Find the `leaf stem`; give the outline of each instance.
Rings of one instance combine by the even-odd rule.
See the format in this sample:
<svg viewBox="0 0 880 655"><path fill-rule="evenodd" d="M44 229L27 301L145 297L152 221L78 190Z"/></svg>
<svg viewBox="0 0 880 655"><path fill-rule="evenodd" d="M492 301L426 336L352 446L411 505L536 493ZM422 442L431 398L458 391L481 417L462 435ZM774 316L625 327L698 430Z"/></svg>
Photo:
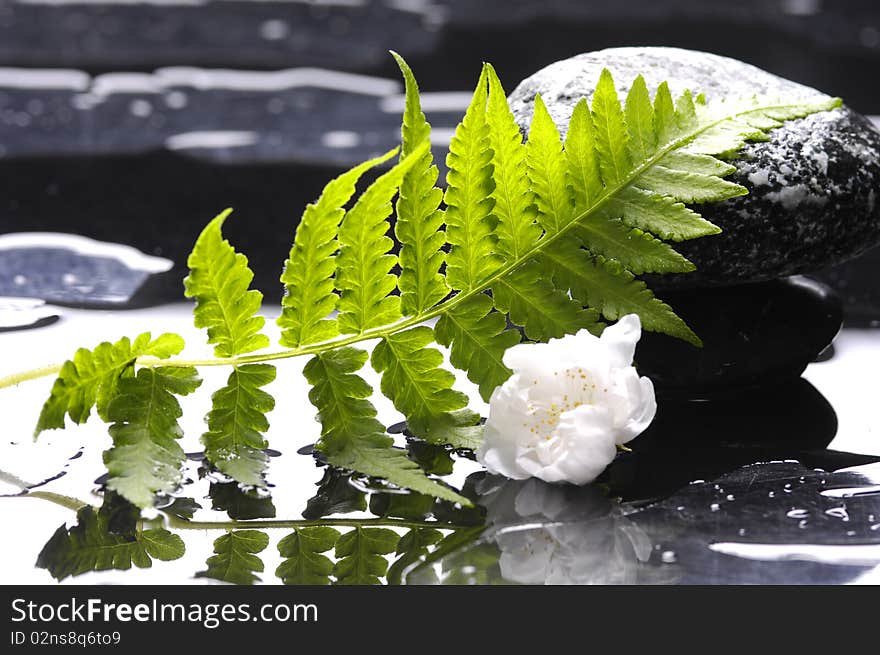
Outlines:
<svg viewBox="0 0 880 655"><path fill-rule="evenodd" d="M306 520L290 520L276 519L237 521L191 521L163 513L169 527L186 530L199 530L266 529L294 529L308 527L333 526L340 527L367 527L378 526L410 529L433 528L451 530L457 530L475 527L444 523L437 521L421 521L386 518L370 518L358 519L334 518ZM29 497L48 501L71 510L76 511L90 503L72 497L47 491L36 490L12 496L0 496L8 498L25 498ZM162 518L143 521L147 523L162 520Z"/></svg>
<svg viewBox="0 0 880 655"><path fill-rule="evenodd" d="M13 374L0 378L0 389L17 385L22 382L40 378L60 372L62 364L53 364L34 369Z"/></svg>
<svg viewBox="0 0 880 655"><path fill-rule="evenodd" d="M372 527L379 526L411 529L432 528L458 530L474 526L465 526L434 521L419 521L383 518L346 519L283 520L279 519L236 521L190 521L169 515L167 517L169 526L178 529L204 530L219 529L225 530L236 529L294 529L308 527L332 526L339 527Z"/></svg>

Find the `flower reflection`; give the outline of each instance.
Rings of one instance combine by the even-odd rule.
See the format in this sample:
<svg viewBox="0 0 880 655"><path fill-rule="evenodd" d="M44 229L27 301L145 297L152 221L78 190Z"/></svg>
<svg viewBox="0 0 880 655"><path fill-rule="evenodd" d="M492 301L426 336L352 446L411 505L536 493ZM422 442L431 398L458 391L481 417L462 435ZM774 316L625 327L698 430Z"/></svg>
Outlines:
<svg viewBox="0 0 880 655"><path fill-rule="evenodd" d="M487 526L483 542L493 542L498 549L500 574L504 581L525 584L625 584L639 582L640 564L647 561L651 552L651 542L643 531L624 516L620 504L608 498L598 486L580 487L550 484L534 479L519 481L507 480L500 476L486 476L477 482L475 488L480 495L479 502L487 508Z"/></svg>

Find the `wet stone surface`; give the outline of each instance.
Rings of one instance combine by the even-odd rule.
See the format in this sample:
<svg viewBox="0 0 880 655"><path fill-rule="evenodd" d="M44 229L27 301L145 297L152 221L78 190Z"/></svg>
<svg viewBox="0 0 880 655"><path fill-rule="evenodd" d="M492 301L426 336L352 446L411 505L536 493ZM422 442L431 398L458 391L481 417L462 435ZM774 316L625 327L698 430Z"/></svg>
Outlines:
<svg viewBox="0 0 880 655"><path fill-rule="evenodd" d="M748 144L733 162L738 169L729 179L747 187L750 194L702 208L702 215L723 229L720 235L680 244L676 248L696 265L698 271L684 275L657 277L654 286L667 288L724 285L765 280L810 271L849 260L880 242L880 134L865 117L846 107L791 121L770 132L768 142ZM621 95L638 74L643 74L651 91L666 79L674 95L687 89L714 98L756 94L795 99L826 97L818 91L771 74L737 60L699 52L670 48L612 48L556 62L527 78L511 93L510 102L518 122L525 133L531 120L534 97L539 92L563 134L578 99L591 96L602 68L611 70Z"/></svg>
<svg viewBox="0 0 880 655"><path fill-rule="evenodd" d="M776 461L745 466L712 481L696 480L667 499L648 506L612 500L592 487L581 488L547 484L536 480L511 481L476 473L474 486L487 509L486 530L470 545L411 570L407 583L482 584L636 583L641 584L841 584L869 575L880 565L880 502L877 464L868 464L832 473L806 467L795 461Z"/></svg>
<svg viewBox="0 0 880 655"><path fill-rule="evenodd" d="M118 306L128 304L138 291L151 276L168 271L173 264L169 260L147 256L130 247L63 234L21 232L0 236L0 296L17 296L40 299L54 303L84 307Z"/></svg>

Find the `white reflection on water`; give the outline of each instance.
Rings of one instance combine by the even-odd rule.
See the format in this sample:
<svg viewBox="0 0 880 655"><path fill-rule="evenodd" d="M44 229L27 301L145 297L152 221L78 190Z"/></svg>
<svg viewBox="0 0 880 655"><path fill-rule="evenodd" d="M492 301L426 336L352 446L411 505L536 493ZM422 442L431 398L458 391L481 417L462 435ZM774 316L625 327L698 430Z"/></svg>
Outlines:
<svg viewBox="0 0 880 655"><path fill-rule="evenodd" d="M880 544L855 544L849 545L827 544L786 544L720 542L709 545L709 549L715 552L751 560L766 561L801 561L844 566L880 566Z"/></svg>

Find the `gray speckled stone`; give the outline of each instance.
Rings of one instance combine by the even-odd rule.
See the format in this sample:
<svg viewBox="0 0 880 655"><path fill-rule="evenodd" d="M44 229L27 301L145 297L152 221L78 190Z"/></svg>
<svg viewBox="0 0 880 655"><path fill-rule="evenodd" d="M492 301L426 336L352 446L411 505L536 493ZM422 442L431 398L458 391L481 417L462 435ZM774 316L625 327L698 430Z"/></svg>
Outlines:
<svg viewBox="0 0 880 655"><path fill-rule="evenodd" d="M703 206L700 210L705 217L722 228L722 234L677 244L676 248L697 265L697 271L686 275L656 276L651 282L655 288L723 285L764 280L811 271L847 260L880 243L880 133L864 116L844 107L794 120L770 132L770 142L748 144L734 163L738 169L729 179L748 187L750 195ZM641 72L651 90L667 79L674 95L688 88L695 93L704 92L708 98L752 94L801 98L824 96L819 92L733 59L686 49L655 48L614 48L583 54L551 64L523 81L509 96L514 115L525 132L531 120L535 93L539 93L564 134L575 104L583 96L591 97L602 68L607 67L614 76L619 93L626 94L633 79Z"/></svg>

